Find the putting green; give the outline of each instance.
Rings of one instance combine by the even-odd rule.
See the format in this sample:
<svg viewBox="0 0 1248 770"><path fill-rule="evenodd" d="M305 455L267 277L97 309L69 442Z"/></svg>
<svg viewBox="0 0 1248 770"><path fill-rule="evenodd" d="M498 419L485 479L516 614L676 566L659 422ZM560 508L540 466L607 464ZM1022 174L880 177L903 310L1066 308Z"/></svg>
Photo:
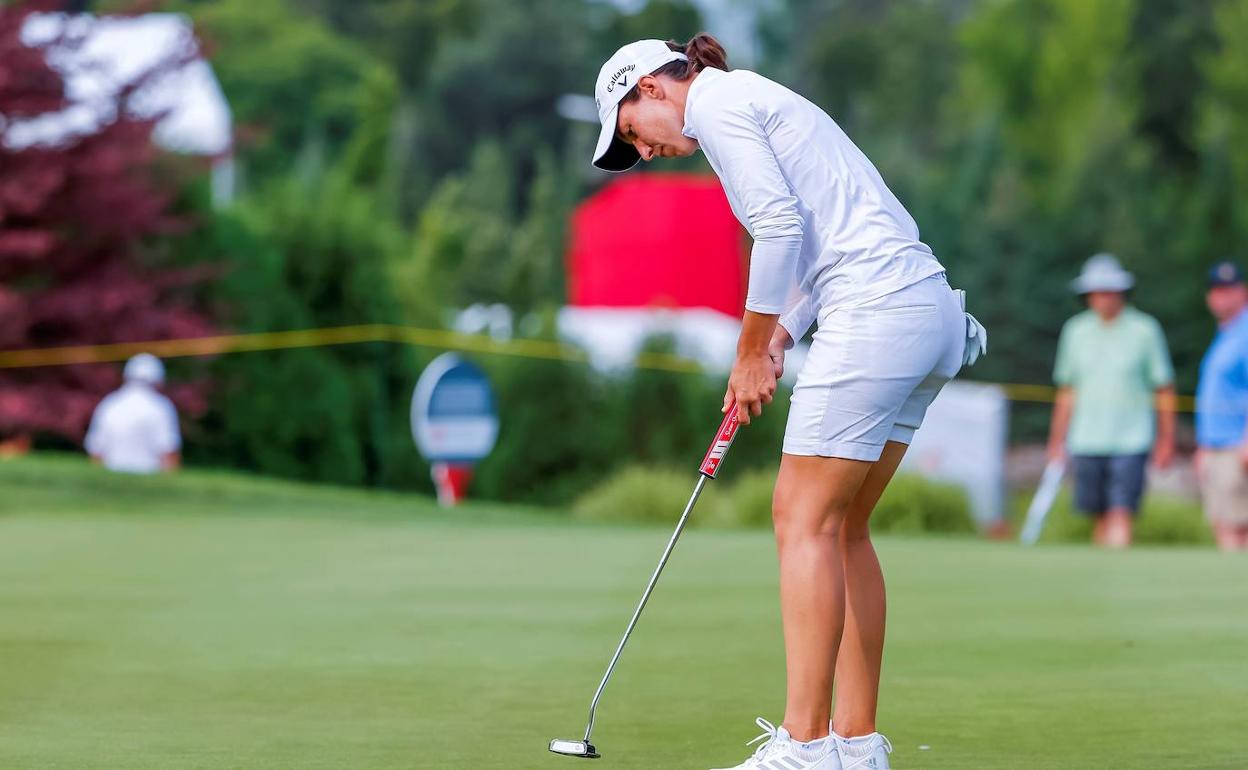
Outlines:
<svg viewBox="0 0 1248 770"><path fill-rule="evenodd" d="M589 697L667 537L667 530L578 525L546 512L482 505L445 515L420 498L316 488L206 472L150 480L114 477L67 458L33 458L0 465L0 768L576 768L579 761L546 753L550 737L579 738ZM1248 680L1248 561L1196 549L1141 549L1117 555L1079 547L1020 548L968 540L883 540L879 544L890 586L891 614L880 725L896 745L895 768L1242 768L1248 766L1243 722ZM600 707L595 742L604 755L599 768L707 768L741 761L757 715L781 718L783 678L773 549L767 534L692 530L680 545Z"/></svg>

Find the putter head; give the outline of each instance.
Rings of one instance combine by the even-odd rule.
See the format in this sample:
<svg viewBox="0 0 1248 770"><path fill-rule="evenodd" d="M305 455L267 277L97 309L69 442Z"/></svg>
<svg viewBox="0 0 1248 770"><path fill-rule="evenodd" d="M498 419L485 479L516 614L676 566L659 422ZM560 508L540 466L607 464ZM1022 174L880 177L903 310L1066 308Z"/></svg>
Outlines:
<svg viewBox="0 0 1248 770"><path fill-rule="evenodd" d="M582 740L573 740L553 739L548 746L551 752L563 755L584 758L599 758L600 756L594 746L586 741Z"/></svg>

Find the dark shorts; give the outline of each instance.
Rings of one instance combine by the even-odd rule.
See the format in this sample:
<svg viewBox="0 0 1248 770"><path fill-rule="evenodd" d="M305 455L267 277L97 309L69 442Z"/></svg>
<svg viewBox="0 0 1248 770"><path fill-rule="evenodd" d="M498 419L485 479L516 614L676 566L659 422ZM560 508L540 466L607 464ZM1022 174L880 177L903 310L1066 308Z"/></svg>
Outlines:
<svg viewBox="0 0 1248 770"><path fill-rule="evenodd" d="M1113 508L1126 508L1134 515L1138 514L1139 505L1144 489L1147 454L1102 456L1077 455L1073 457L1075 484L1075 503L1078 510L1084 514L1098 516Z"/></svg>

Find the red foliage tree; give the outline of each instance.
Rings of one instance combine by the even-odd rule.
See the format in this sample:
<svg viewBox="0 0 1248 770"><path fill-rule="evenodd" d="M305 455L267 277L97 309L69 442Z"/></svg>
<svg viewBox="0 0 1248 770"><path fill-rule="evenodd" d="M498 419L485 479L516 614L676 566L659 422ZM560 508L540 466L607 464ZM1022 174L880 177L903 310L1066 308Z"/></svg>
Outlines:
<svg viewBox="0 0 1248 770"><path fill-rule="evenodd" d="M173 182L155 168L160 155L151 138L156 119L135 119L127 102L151 71L120 89L113 118L87 136L69 136L52 144L15 146L10 133L21 122L67 108L65 77L48 63L48 53L75 43L64 36L40 48L24 45L20 32L33 4L0 7L0 348L10 349L127 342L212 334L215 330L190 297L193 285L202 279L202 272L162 263L160 244L186 228L172 210ZM98 401L121 382L117 364L80 364L0 371L0 436L28 433L48 433L79 441ZM170 395L183 412L200 413L205 406L203 384L186 384L170 388Z"/></svg>

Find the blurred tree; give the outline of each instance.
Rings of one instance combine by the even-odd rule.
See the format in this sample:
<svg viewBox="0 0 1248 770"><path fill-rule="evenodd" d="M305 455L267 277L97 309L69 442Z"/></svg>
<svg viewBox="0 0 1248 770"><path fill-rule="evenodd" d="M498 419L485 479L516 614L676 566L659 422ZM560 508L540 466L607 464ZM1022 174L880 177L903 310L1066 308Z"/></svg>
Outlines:
<svg viewBox="0 0 1248 770"><path fill-rule="evenodd" d="M929 183L929 200L952 206L934 216L963 234L944 246L958 280L968 283L1006 355L986 363L981 372L994 379L1046 382L1061 320L1081 308L1067 287L1080 265L1094 251L1115 251L1137 276L1135 303L1164 322L1182 389L1192 389L1207 324L1201 301L1203 269L1219 233L1208 215L1208 198L1187 145L1193 96L1200 92L1184 65L1171 63L1177 51L1193 56L1202 39L1200 2L1178 12L1163 3L1022 0L980 6L962 31L966 57L951 124L954 150ZM979 192L969 196L956 188L942 200L936 189L950 192L947 179L959 179L960 165L981 170L981 177L960 176Z"/></svg>
<svg viewBox="0 0 1248 770"><path fill-rule="evenodd" d="M623 426L608 408L610 383L582 363L552 360L535 360L499 355L480 360L497 389L501 424L498 442L492 453L479 465L473 485L474 494L496 499L541 503L566 503L601 478L604 472L622 459L620 431ZM540 337L553 340L553 318L547 315Z"/></svg>
<svg viewBox="0 0 1248 770"><path fill-rule="evenodd" d="M209 414L198 429L190 458L292 477L338 483L428 487L428 474L413 445L407 425L408 397L418 371L418 357L409 349L383 342L223 356L211 366L215 386ZM213 289L218 315L233 328L245 333L396 322L400 317L385 269L406 242L402 231L393 220L378 216L376 197L352 182L343 170L331 170L309 185L294 179L271 186L262 206L244 204L214 217L198 238L198 248L224 259L223 276ZM415 316L427 325L431 318Z"/></svg>
<svg viewBox="0 0 1248 770"><path fill-rule="evenodd" d="M793 0L776 6L762 18L760 34L764 54L762 68L824 108L870 157L904 201L918 193L914 188L925 169L939 160L946 149L942 140L942 115L956 82L961 53L958 43L958 24L965 15L965 2L945 0L852 0L834 3Z"/></svg>
<svg viewBox="0 0 1248 770"><path fill-rule="evenodd" d="M444 0L416 3L399 0L293 0L302 7L317 11L338 29L363 41L385 58L398 78L402 95L395 120L392 165L399 169L404 220L413 222L444 176L464 170L481 142L498 142L505 146L513 197L521 201L521 213L527 213L522 199L538 173L536 147L558 148L570 143L579 130L557 114L554 103L563 93L589 93L598 67L617 46L640 37L686 37L701 29L700 15L688 0L651 0L629 14L613 4L568 0L536 0L526 3L496 3L485 0ZM583 185L584 152L574 155L569 168L559 152L558 176L576 189Z"/></svg>
<svg viewBox="0 0 1248 770"><path fill-rule="evenodd" d="M1135 110L1132 71L1126 53L1132 8L1130 0L1084 3L1077 0L1020 0L982 5L962 26L964 58L948 129L953 137L946 162L935 167L925 186L926 219L944 220L933 232L933 244L958 283L969 288L971 303L994 335L996 351L1006 353L977 367L974 375L1007 381L1048 382L1053 352L1063 319L1079 309L1067 286L1087 256L1101 249L1117 250L1131 268L1137 267L1133 249L1123 248L1125 189L1140 181L1143 160L1132 134ZM958 165L980 171L976 176L958 173ZM960 190L950 180L969 186Z"/></svg>
<svg viewBox="0 0 1248 770"><path fill-rule="evenodd" d="M461 308L474 303L503 303L521 315L540 308L561 304L564 298L562 271L565 230L573 200L559 178L551 153L538 151L538 172L525 199L528 216L519 216L510 176L512 172L504 147L495 142L479 143L467 171L446 177L434 192L417 225L412 258L395 263L396 287L404 303L418 308L434 296L444 307Z"/></svg>
<svg viewBox="0 0 1248 770"><path fill-rule="evenodd" d="M1133 299L1164 322L1185 391L1212 328L1201 303L1203 266L1242 247L1248 237L1248 61L1239 42L1248 35L1248 0L775 0L760 33L765 54L759 68L825 106L880 168L993 335L993 352L971 375L1009 382L1047 382L1060 322L1081 308L1067 286L1086 256L1101 249L1116 251L1140 280ZM599 64L617 45L639 37L685 38L704 26L691 3L654 0L626 13L618 3L550 0L511 5L480 0L184 0L217 45L214 63L240 120L242 154L254 186L273 193L248 195L225 218L255 243L222 251L257 258L236 260L219 299L239 328L288 328L386 317L433 324L447 310L478 302L502 302L538 320L561 301L564 223L573 203L603 176L585 168L593 126L570 124L552 109L561 93L587 93ZM381 479L393 468L411 469L407 457L368 425L399 421L400 387L369 367L404 369L410 362L352 358L345 348L275 357L223 376L233 400L229 449L239 461L277 469L284 456L310 457L311 473L344 480ZM700 429L673 415L671 433L648 421L643 445L599 424L637 419L617 402L629 387L688 405L701 399L701 389L646 375L614 382L554 365L512 362L495 371L508 410L531 410L481 475L482 489L540 497L582 471L600 468L620 452L673 455L705 440ZM292 426L256 417L265 435L243 438L249 422L268 407L258 401L267 365L287 388L320 381ZM584 435L542 436L535 450L526 431L553 418L586 425ZM324 433L310 427L340 397L349 405L324 422ZM360 305L370 292L381 298L376 309ZM561 403L584 388L586 404Z"/></svg>
<svg viewBox="0 0 1248 770"><path fill-rule="evenodd" d="M557 156L543 148L537 151L537 169L526 200L527 215L520 220L510 245L511 255L508 281L511 288L511 303L518 313L524 313L540 307L562 305L567 297L564 270L568 223L577 199L576 190L560 172Z"/></svg>
<svg viewBox="0 0 1248 770"><path fill-rule="evenodd" d="M654 38L683 42L706 29L699 9L686 0L651 0L630 13L621 12L619 8L609 3L591 4L588 10L591 15L590 24L593 34L594 49L602 60L623 45L641 39ZM587 75L592 79L602 62L598 61ZM586 90L592 87L592 81L587 80L587 85L582 87ZM732 51L728 51L730 66L732 63Z"/></svg>
<svg viewBox="0 0 1248 770"><path fill-rule="evenodd" d="M1240 260L1248 261L1248 47L1242 43L1248 36L1248 0L1222 0L1215 3L1214 18L1216 41L1200 59L1207 86L1200 103L1199 134L1205 162L1204 170L1212 179L1214 220L1226 226L1228 234L1221 244L1221 254L1212 257L1237 255Z"/></svg>
<svg viewBox="0 0 1248 770"><path fill-rule="evenodd" d="M1201 303L1203 267L1229 242L1228 221L1237 217L1227 171L1234 148L1236 90L1247 70L1237 41L1247 30L1235 22L1245 4L1237 0L1107 0L1090 4L1081 0L920 0L892 2L788 0L763 25L764 65L826 108L871 157L916 218L922 231L993 335L993 353L971 373L978 378L1014 382L1048 382L1058 330L1065 318L1081 309L1067 284L1094 251L1115 250L1139 278L1134 302L1160 318L1168 331L1181 387L1190 390L1210 326Z"/></svg>
<svg viewBox="0 0 1248 770"><path fill-rule="evenodd" d="M533 2L496 4L477 17L470 31L440 44L423 77L404 71L404 82L421 81L421 89L405 93L414 126L405 158L410 210L414 212L439 179L449 172L465 167L481 143L493 142L503 149L502 159L508 170L496 183L512 185L504 194L518 198L529 188L536 172L536 146L559 147L567 140L570 125L554 111L554 102L562 93L586 93L594 76L585 63L590 56L585 24L585 4L580 0L537 0Z"/></svg>
<svg viewBox="0 0 1248 770"><path fill-rule="evenodd" d="M1196 125L1198 107L1206 83L1200 65L1204 54L1215 46L1217 41L1213 17L1214 0L1151 0L1139 4L1132 29L1132 56L1139 61L1141 87L1138 130L1155 148L1160 159L1172 173L1188 173L1198 165L1200 155Z"/></svg>
<svg viewBox="0 0 1248 770"><path fill-rule="evenodd" d="M190 13L213 54L212 61L237 120L237 151L248 184L230 210L208 213L205 200L198 201L205 225L197 231L195 248L202 257L222 263L222 278L213 285L212 296L217 315L234 330L257 332L396 322L404 317L423 326L437 323L436 298L416 290L407 296L401 313L389 270L407 253L408 235L394 216L399 180L391 162L398 81L374 41L352 39L294 0L185 0L171 4ZM418 355L387 342L222 357L211 365L215 385L210 409L190 449L191 460L232 465L279 475L341 483L428 487L428 474L411 441L405 416Z"/></svg>
<svg viewBox="0 0 1248 770"><path fill-rule="evenodd" d="M477 302L506 302L510 293L506 278L509 242L514 230L516 215L511 169L502 146L496 142L483 142L476 147L468 168L463 174L449 175L439 184L422 213L415 232L415 253L409 265L404 265L400 280L404 294L416 291L438 297L445 307L454 308Z"/></svg>
<svg viewBox="0 0 1248 770"><path fill-rule="evenodd" d="M316 17L296 10L285 0L216 0L200 2L180 1L171 6L189 11L212 56L212 64L233 112L236 124L237 150L244 185L258 187L294 171L314 177L354 146L361 177L376 182L382 175L398 87L391 72L364 45L340 35Z"/></svg>
<svg viewBox="0 0 1248 770"><path fill-rule="evenodd" d="M206 277L203 271L172 267L160 242L177 236L186 225L171 207L176 176L160 164L160 155L150 139L155 121L131 118L129 102L143 80L182 62L164 62L123 87L114 106L116 117L88 136L65 136L54 143L24 146L11 142L15 126L56 113L68 106L62 75L48 64L44 53L79 42L66 36L53 41L44 49L27 47L19 37L24 20L40 4L0 7L0 204L0 344L7 348L97 344L212 334L215 328L192 300L192 289ZM110 364L4 370L0 375L0 433L48 433L78 442L96 403L120 382L119 368ZM183 384L169 393L182 411L197 414L204 408L204 386Z"/></svg>

